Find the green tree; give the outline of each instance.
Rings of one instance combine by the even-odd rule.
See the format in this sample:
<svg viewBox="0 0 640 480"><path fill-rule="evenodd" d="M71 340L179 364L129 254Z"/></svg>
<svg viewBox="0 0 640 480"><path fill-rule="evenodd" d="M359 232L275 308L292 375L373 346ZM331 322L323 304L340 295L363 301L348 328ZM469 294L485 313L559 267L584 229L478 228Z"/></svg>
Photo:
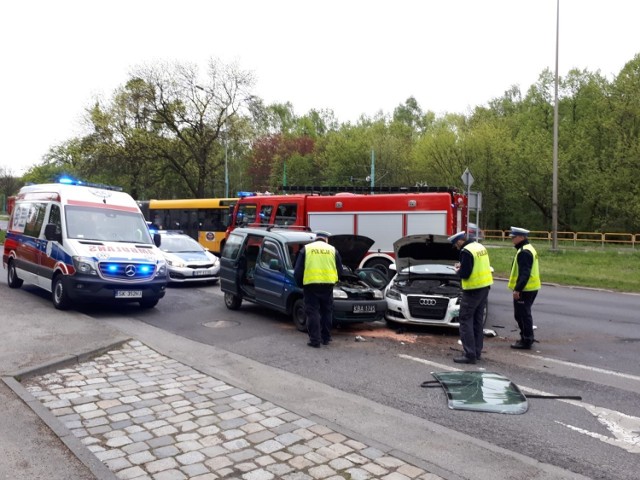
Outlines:
<svg viewBox="0 0 640 480"><path fill-rule="evenodd" d="M176 176L182 180L194 197L204 197L212 176L222 171L224 160L224 136L229 134L234 118L240 115L244 109L249 110L254 100L251 90L254 83L253 75L240 69L234 65L226 65L211 59L205 77L201 79L196 66L176 64L172 66L166 65L139 69L134 76L146 84L145 97L156 125L155 131L158 141L153 147L156 157L167 164Z"/></svg>

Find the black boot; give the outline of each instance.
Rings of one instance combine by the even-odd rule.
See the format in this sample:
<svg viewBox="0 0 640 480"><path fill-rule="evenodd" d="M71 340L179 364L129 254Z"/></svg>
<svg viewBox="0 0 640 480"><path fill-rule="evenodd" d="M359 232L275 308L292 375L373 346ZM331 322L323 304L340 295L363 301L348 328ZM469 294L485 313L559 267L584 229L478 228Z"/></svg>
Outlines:
<svg viewBox="0 0 640 480"><path fill-rule="evenodd" d="M521 340L520 340L510 346L513 349L530 350L532 347L532 342L528 342Z"/></svg>

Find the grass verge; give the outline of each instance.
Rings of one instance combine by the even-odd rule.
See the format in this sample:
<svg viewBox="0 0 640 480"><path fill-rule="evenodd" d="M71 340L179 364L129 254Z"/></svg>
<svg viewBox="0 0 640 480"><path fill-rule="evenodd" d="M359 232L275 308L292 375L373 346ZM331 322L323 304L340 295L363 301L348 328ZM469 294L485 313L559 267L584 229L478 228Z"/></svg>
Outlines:
<svg viewBox="0 0 640 480"><path fill-rule="evenodd" d="M640 293L640 251L632 249L600 249L568 248L552 251L548 244L533 244L539 254L540 274L543 282L555 283L565 285L607 289L617 291ZM495 277L509 277L512 261L516 250L510 245L494 245L486 243Z"/></svg>

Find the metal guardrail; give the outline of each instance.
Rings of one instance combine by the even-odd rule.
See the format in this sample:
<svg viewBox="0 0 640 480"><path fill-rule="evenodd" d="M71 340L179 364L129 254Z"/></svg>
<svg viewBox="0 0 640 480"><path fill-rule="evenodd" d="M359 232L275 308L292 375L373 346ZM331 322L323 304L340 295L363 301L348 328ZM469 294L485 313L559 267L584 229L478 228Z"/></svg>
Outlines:
<svg viewBox="0 0 640 480"><path fill-rule="evenodd" d="M570 243L574 246L587 244L588 245L599 244L603 247L607 245L613 246L617 245L635 248L640 241L640 234L609 232L557 232L557 236L558 242L565 244ZM498 240L503 241L510 240L509 234L510 230L484 230L484 237L488 240ZM529 238L535 241L552 241L552 232L546 231L530 231Z"/></svg>

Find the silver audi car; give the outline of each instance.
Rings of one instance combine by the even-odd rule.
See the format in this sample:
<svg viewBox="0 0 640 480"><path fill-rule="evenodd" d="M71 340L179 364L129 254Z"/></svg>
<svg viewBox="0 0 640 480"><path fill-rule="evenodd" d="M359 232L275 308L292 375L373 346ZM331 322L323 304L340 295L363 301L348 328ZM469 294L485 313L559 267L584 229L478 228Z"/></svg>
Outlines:
<svg viewBox="0 0 640 480"><path fill-rule="evenodd" d="M388 307L385 315L388 325L401 324L434 325L459 328L458 318L462 288L455 266L459 259L459 251L448 241L446 236L421 234L406 236L394 242L395 262L395 275L385 289L385 297ZM485 307L484 322L486 323L487 311Z"/></svg>

